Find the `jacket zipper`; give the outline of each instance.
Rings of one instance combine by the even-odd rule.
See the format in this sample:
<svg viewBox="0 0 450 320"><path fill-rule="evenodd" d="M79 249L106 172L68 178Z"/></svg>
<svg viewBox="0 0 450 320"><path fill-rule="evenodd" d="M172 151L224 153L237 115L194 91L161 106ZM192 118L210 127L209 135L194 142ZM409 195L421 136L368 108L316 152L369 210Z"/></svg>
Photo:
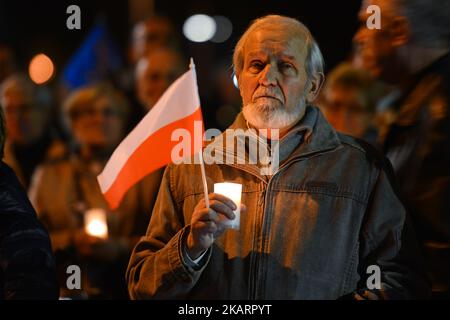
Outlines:
<svg viewBox="0 0 450 320"><path fill-rule="evenodd" d="M257 299L258 273L259 275L258 267L259 269L259 263L258 254L255 254L253 257L251 266L250 271L252 275L252 281L250 289L250 299L253 300ZM262 190L258 200L258 207L261 207L262 213L260 217L261 221L261 233L260 231L261 237L263 234L263 226L262 224L264 220L264 208L265 196L267 188L267 186L263 185L263 190ZM254 246L256 250L257 248L258 250L259 244L257 241ZM255 234L256 238L259 234ZM255 243L255 239L254 237L254 241ZM258 220L257 223L258 225Z"/></svg>
<svg viewBox="0 0 450 320"><path fill-rule="evenodd" d="M302 158L297 158L280 166L276 173L274 173L267 183L266 188L263 189L261 194L258 200L258 206L263 206L263 210L261 218L261 235L262 241L264 238L264 233L265 229L264 226L265 210L267 207L267 199L266 195L271 185L271 183L275 176L281 172L284 168L291 164L302 160ZM260 299L264 299L261 292L259 292L260 297L258 297L258 285L260 285L258 280L260 271L260 260L257 255L255 255L252 266L250 270L254 270L253 283L250 296L252 300ZM266 250L263 246L262 251ZM260 279L261 282L265 279ZM261 288L263 287L261 283Z"/></svg>
<svg viewBox="0 0 450 320"><path fill-rule="evenodd" d="M261 195L259 197L257 204L259 206L263 206L262 210L261 221L261 237L264 232L264 222L265 210L263 210L267 207L266 200L267 202L266 195L267 191L269 188L270 183L274 177L276 175L281 172L282 169L288 165L297 161L291 161L286 163L279 167L278 171L270 178L268 182L267 182L259 177L265 186L262 191ZM258 279L259 269L258 271L259 266L259 262L258 255L253 255L251 261L250 274L254 274L251 276L250 291L248 296L250 300L254 300L258 299L257 294ZM229 165L238 169L244 171L253 175L255 175L254 173L239 166L235 166L230 164ZM255 244L255 237L253 240Z"/></svg>
<svg viewBox="0 0 450 320"><path fill-rule="evenodd" d="M247 170L241 166L236 166L231 164L227 164L237 169L251 174L257 177L265 184L266 184L266 188L262 190L262 194L260 196L258 200L258 206L263 205L263 209L261 219L262 224L261 227L261 237L264 232L264 224L265 208L267 208L267 199L266 195L269 188L270 184L274 177L282 171L287 166L296 162L309 158L307 157L313 154L309 154L298 157L294 158L280 166L276 173L274 173L267 183L264 179L263 179L250 170ZM258 270L260 263L257 255L253 255L251 262L250 274L254 273L251 278L252 282L250 285L249 299L254 300L258 299L257 294L258 278L259 270ZM319 153L327 152L329 150L324 150Z"/></svg>

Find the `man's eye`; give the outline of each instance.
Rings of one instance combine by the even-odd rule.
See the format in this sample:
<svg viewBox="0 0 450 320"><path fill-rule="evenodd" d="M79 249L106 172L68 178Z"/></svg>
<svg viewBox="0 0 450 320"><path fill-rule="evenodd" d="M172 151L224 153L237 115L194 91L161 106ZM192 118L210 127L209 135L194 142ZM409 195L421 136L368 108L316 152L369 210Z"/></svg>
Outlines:
<svg viewBox="0 0 450 320"><path fill-rule="evenodd" d="M288 75L292 75L296 74L296 68L290 63L282 63L279 65L279 69L281 73Z"/></svg>
<svg viewBox="0 0 450 320"><path fill-rule="evenodd" d="M293 68L292 64L288 63L281 63L280 65L280 69L283 70L288 70L293 69Z"/></svg>
<svg viewBox="0 0 450 320"><path fill-rule="evenodd" d="M263 64L259 62L252 62L249 67L250 70L253 71L259 71L263 69Z"/></svg>

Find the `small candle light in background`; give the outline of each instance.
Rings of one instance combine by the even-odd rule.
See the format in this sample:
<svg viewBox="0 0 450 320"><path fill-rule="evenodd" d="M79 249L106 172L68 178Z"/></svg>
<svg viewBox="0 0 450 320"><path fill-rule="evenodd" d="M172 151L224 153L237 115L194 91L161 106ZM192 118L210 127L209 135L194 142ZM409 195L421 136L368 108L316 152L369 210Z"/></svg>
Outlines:
<svg viewBox="0 0 450 320"><path fill-rule="evenodd" d="M86 211L84 216L84 220L85 230L87 234L104 239L108 238L108 232L107 219L105 210L99 208L95 208Z"/></svg>
<svg viewBox="0 0 450 320"><path fill-rule="evenodd" d="M229 198L236 204L237 208L234 212L235 216L235 219L231 220L228 219L224 220L224 225L229 228L239 230L240 226L240 209L242 189L242 185L235 183L214 183L214 193L221 194Z"/></svg>
<svg viewBox="0 0 450 320"><path fill-rule="evenodd" d="M42 53L37 55L30 61L29 68L29 75L32 81L39 85L46 83L47 81L51 79L54 73L54 65L51 59L45 54Z"/></svg>

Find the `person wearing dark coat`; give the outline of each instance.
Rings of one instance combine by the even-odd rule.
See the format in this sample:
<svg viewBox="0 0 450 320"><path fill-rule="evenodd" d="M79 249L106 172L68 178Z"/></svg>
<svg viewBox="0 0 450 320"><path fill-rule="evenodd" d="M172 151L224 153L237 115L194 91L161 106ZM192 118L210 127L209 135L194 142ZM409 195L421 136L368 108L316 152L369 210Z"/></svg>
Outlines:
<svg viewBox="0 0 450 320"><path fill-rule="evenodd" d="M43 300L58 299L59 291L56 277L55 264L48 233L38 220L35 211L28 199L26 193L13 170L1 160L0 162L0 300ZM2 112L0 107L0 159L3 159L3 149L5 137L5 132Z"/></svg>

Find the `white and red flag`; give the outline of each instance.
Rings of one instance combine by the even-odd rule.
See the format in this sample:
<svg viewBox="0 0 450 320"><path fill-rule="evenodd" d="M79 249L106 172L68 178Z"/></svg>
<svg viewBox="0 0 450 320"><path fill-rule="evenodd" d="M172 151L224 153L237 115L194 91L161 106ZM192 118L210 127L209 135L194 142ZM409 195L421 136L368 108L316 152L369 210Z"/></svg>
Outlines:
<svg viewBox="0 0 450 320"><path fill-rule="evenodd" d="M102 192L109 205L113 209L117 208L126 192L148 174L172 162L171 156L173 147L180 142L171 140L172 133L177 129L184 129L190 132L191 137L195 137L194 130L196 120L202 122L202 115L194 65L191 62L191 68L173 83L166 91L155 105L114 151L101 174L97 178ZM201 150L203 143L191 143L190 154L183 154L184 158L190 156Z"/></svg>

